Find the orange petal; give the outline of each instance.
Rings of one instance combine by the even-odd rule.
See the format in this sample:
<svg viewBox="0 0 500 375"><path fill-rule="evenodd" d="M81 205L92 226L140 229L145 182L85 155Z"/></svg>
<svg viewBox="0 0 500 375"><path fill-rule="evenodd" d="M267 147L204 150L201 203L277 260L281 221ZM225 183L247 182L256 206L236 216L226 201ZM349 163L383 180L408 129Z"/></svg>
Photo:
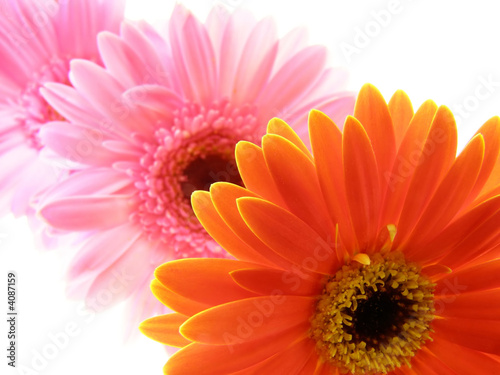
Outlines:
<svg viewBox="0 0 500 375"><path fill-rule="evenodd" d="M244 269L231 272L231 277L242 287L253 292L264 295L269 295L274 292L279 291L283 294L289 295L308 296L320 295L323 284L321 278L311 279L307 279L300 277L300 273L275 269Z"/></svg>
<svg viewBox="0 0 500 375"><path fill-rule="evenodd" d="M277 254L265 244L250 230L240 214L236 201L240 197L256 197L257 195L239 186L228 183L219 182L211 185L210 190L210 195L213 203L218 213L235 234L248 245L264 259L266 259L268 265L272 266L277 265L284 268L289 268L291 264L285 259Z"/></svg>
<svg viewBox="0 0 500 375"><path fill-rule="evenodd" d="M419 160L412 178L399 222L397 226L398 230L394 243L394 248L398 248L401 243L411 232L416 222L427 205L435 190L454 161L456 156L457 142L457 132L454 118L451 112L448 108L441 106L438 110L434 118Z"/></svg>
<svg viewBox="0 0 500 375"><path fill-rule="evenodd" d="M452 370L454 374L497 374L500 368L500 360L491 357L475 350L471 350L453 343L443 340L440 335L436 335L433 341L426 345L426 350L430 351L441 361Z"/></svg>
<svg viewBox="0 0 500 375"><path fill-rule="evenodd" d="M342 133L332 120L320 111L312 110L309 114L309 130L312 148L314 154L316 170L321 188L332 222L338 224L340 237L347 248L355 248L356 244L347 204L343 171L342 152Z"/></svg>
<svg viewBox="0 0 500 375"><path fill-rule="evenodd" d="M211 305L198 302L184 297L177 294L168 289L162 284L158 280L154 279L151 283L151 289L156 298L162 303L166 306L184 315L191 316L212 306Z"/></svg>
<svg viewBox="0 0 500 375"><path fill-rule="evenodd" d="M387 171L391 171L396 153L396 144L394 130L391 117L386 103L383 97L376 87L370 84L365 84L359 92L354 111L354 117L360 122L367 133L375 155L379 173L381 186L385 189L386 182L382 175Z"/></svg>
<svg viewBox="0 0 500 375"><path fill-rule="evenodd" d="M267 129L267 134L273 134L281 136L286 139L292 143L298 148L313 162L313 159L311 154L305 145L300 138L290 126L284 121L278 118L274 118L269 121Z"/></svg>
<svg viewBox="0 0 500 375"><path fill-rule="evenodd" d="M500 259L500 243L498 243L498 244L494 246L474 259L467 263L468 266L474 266L489 262L493 260Z"/></svg>
<svg viewBox="0 0 500 375"><path fill-rule="evenodd" d="M269 202L256 198L240 198L237 202L241 215L251 230L265 243L278 254L304 269L325 274L330 274L335 271L338 266L338 262L334 245L325 241L308 225L291 213Z"/></svg>
<svg viewBox="0 0 500 375"><path fill-rule="evenodd" d="M437 105L432 101L428 100L422 104L413 117L399 148L394 165L391 171L386 171L383 176L387 184L384 203L382 207L383 211L381 217L381 225L394 224L398 222L407 192L416 166L420 157L423 146L434 116L437 110Z"/></svg>
<svg viewBox="0 0 500 375"><path fill-rule="evenodd" d="M249 142L244 141L240 141L236 146L235 152L236 160L241 177L247 189L274 203L286 208L286 205L278 190L270 173L261 148Z"/></svg>
<svg viewBox="0 0 500 375"><path fill-rule="evenodd" d="M438 295L435 300L436 315L444 317L489 320L498 320L500 317L500 289L495 290L488 290L480 292L443 296Z"/></svg>
<svg viewBox="0 0 500 375"><path fill-rule="evenodd" d="M142 333L148 337L163 344L181 348L190 344L191 342L182 336L179 332L179 327L190 317L176 313L161 315L146 320L140 324L139 328Z"/></svg>
<svg viewBox="0 0 500 375"><path fill-rule="evenodd" d="M313 351L313 352L309 359L305 365L302 369L302 373L311 375L316 373L317 369L321 366L321 360L317 352L318 351ZM333 371L329 374L331 375L332 374L336 375L338 373Z"/></svg>
<svg viewBox="0 0 500 375"><path fill-rule="evenodd" d="M214 374L221 375L228 375L251 366L264 360L283 350L293 342L306 337L309 323L303 326L292 328L288 331L272 337L245 343L237 337L228 337L228 341L224 345L220 346L207 345L195 343L191 344L172 355L163 369L165 374L172 375L201 374L210 375Z"/></svg>
<svg viewBox="0 0 500 375"><path fill-rule="evenodd" d="M464 240L454 247L453 251L451 252L439 262L453 269L461 266L467 263L476 257L491 249L491 248L499 243L500 233L498 232L500 220L500 210L478 226L472 229L472 231L464 235Z"/></svg>
<svg viewBox="0 0 500 375"><path fill-rule="evenodd" d="M306 222L320 234L325 238L332 233L332 224L325 206L314 165L308 157L293 144L281 136L269 134L263 137L263 150L266 162L280 193L290 210L294 214Z"/></svg>
<svg viewBox="0 0 500 375"><path fill-rule="evenodd" d="M370 140L362 125L353 117L348 116L346 120L344 128L343 149L343 157L345 184L348 203L353 226L356 233L359 245L359 251L365 251L376 239L378 231L378 223L376 219L379 215L380 199L381 201L377 164Z"/></svg>
<svg viewBox="0 0 500 375"><path fill-rule="evenodd" d="M500 118L496 116L487 121L477 132L476 134L482 134L485 141L485 152L483 164L475 186L468 201L471 202L483 190L484 186L492 174L492 172L500 156ZM500 173L500 170L497 170L497 177Z"/></svg>
<svg viewBox="0 0 500 375"><path fill-rule="evenodd" d="M471 141L455 161L453 165L437 189L434 195L420 218L408 240L406 245L401 248L410 256L414 253L419 252L422 254L422 244L449 224L451 220L461 208L475 184L482 164L484 152L484 141L482 135L476 135Z"/></svg>
<svg viewBox="0 0 500 375"><path fill-rule="evenodd" d="M457 289L456 285L459 285L461 291L467 293L489 289L500 288L500 279L499 275L500 271L500 259L497 259L458 271L448 274L439 280L436 286L435 292L441 294L448 294L453 291L451 289ZM456 287L450 287L454 285Z"/></svg>
<svg viewBox="0 0 500 375"><path fill-rule="evenodd" d="M408 96L405 92L401 90L397 90L393 95L388 103L388 107L392 121L394 129L396 148L398 148L401 143L410 123L411 120L414 114L413 108L410 100Z"/></svg>
<svg viewBox="0 0 500 375"><path fill-rule="evenodd" d="M482 225L500 209L500 196L486 201L472 209L453 221L450 225L435 237L422 247L422 253L415 253L413 257L417 258L420 256L422 262L426 264L431 264L432 258L438 259L445 255L450 253L464 238L464 234L470 233ZM443 263L444 267L447 265Z"/></svg>
<svg viewBox="0 0 500 375"><path fill-rule="evenodd" d="M313 297L289 296L277 293L274 295L244 299L220 305L204 311L190 318L181 326L180 331L182 335L192 341L206 344L219 345L225 345L229 337L237 337L245 342L257 340L276 335L309 321L314 309L316 299Z"/></svg>
<svg viewBox="0 0 500 375"><path fill-rule="evenodd" d="M239 260L255 262L260 264L267 265L272 263L257 252L238 237L228 226L220 216L214 206L209 193L205 191L196 191L192 194L191 199L193 210L200 222L213 239L225 249L229 253Z"/></svg>
<svg viewBox="0 0 500 375"><path fill-rule="evenodd" d="M305 367L309 359L315 354L315 345L313 340L308 338L295 343L285 350L258 364L236 375L267 375L284 374L288 375L309 374L313 373L303 369Z"/></svg>
<svg viewBox="0 0 500 375"><path fill-rule="evenodd" d="M441 337L447 341L472 349L481 351L487 353L498 355L500 354L500 320L483 320L473 319L451 318L445 318L443 319L435 319L432 324L437 336Z"/></svg>
<svg viewBox="0 0 500 375"><path fill-rule="evenodd" d="M256 295L238 286L232 279L229 272L239 269L256 267L251 263L241 262L236 260L222 259L187 259L175 260L164 264L158 267L155 272L155 277L167 288L178 294L201 303L205 303L213 306L219 304L254 296Z"/></svg>
<svg viewBox="0 0 500 375"><path fill-rule="evenodd" d="M432 264L422 267L421 273L426 276L433 282L442 278L451 273L453 272L450 268L440 264Z"/></svg>
<svg viewBox="0 0 500 375"><path fill-rule="evenodd" d="M406 368L405 371L401 371L401 374L408 375L406 374L411 374L440 375L457 375L457 373L453 372L450 368L432 354L427 354L425 350L421 350L411 361L411 366L410 373Z"/></svg>
<svg viewBox="0 0 500 375"><path fill-rule="evenodd" d="M486 183L483 188L482 192L481 193L482 195L491 196L491 192L495 191L495 195L500 194L500 155L499 155L495 163L493 170L492 170Z"/></svg>

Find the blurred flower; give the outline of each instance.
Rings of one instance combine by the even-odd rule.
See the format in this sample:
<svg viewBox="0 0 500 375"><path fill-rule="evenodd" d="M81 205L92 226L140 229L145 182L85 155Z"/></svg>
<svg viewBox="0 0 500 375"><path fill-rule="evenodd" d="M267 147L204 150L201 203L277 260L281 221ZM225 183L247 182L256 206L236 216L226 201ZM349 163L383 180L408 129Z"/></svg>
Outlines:
<svg viewBox="0 0 500 375"><path fill-rule="evenodd" d="M39 136L40 128L49 121L65 119L44 100L39 91L40 87L47 82L68 82L69 60L73 58L83 58L100 62L96 40L97 33L104 30L117 32L123 16L124 1L84 0L75 0L59 2L50 0L8 0L3 2L0 14L0 55L2 56L0 64L0 162L3 167L0 171L0 215L12 211L16 216L27 213L32 196L55 181L59 173L58 168L42 160L43 146Z"/></svg>
<svg viewBox="0 0 500 375"><path fill-rule="evenodd" d="M267 120L280 112L302 133L306 133L306 107L318 107L342 120L354 108L353 94L343 92L345 72L327 67L326 47L306 45L306 34L300 28L278 40L274 21L269 18L257 22L242 9L225 18L220 16L220 9L212 12L204 25L182 6L177 5L168 24L168 36L163 36L145 23L138 25L123 23L120 36L109 33L100 33L98 43L105 69L89 61L73 60L70 76L74 88L60 84L47 84L42 91L48 102L71 123L55 121L43 128L41 139L71 168L78 171L50 191L41 202L41 216L57 230L89 233L89 238L72 264L70 275L77 294L84 294L89 301L114 281L114 273L124 271L135 277L124 292L114 296L114 302L133 294L134 305L142 307L157 302L150 294L148 288L155 267L169 259L198 256L227 257L226 253L207 235L192 212L190 196L194 190L207 189L215 181L242 183L234 163L234 147L238 140L257 140L264 134Z"/></svg>
<svg viewBox="0 0 500 375"><path fill-rule="evenodd" d="M177 312L145 320L140 327L146 335L163 343L183 348L171 357L163 370L169 374L376 374L494 374L500 370L500 229L498 225L500 218L500 120L497 116L486 122L461 153L456 157L457 135L454 119L447 107L438 107L431 101L425 102L415 114L407 95L398 90L387 106L379 91L367 84L359 94L353 117L347 117L343 132L321 111L310 112L309 127L314 159L290 128L280 120L271 120L261 148L244 141L236 146L236 160L246 188L222 182L211 185L210 192L198 191L192 195L193 210L209 233L237 259L194 259L170 261L157 269L151 288L158 299Z"/></svg>

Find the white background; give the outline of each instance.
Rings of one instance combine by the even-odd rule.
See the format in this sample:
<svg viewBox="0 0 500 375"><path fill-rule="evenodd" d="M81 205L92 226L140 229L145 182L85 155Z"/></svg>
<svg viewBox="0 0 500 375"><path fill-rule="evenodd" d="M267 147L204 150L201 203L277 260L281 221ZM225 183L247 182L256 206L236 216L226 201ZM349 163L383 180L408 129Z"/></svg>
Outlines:
<svg viewBox="0 0 500 375"><path fill-rule="evenodd" d="M217 0L185 0L185 4L203 19L213 4L223 4L227 7L246 6L258 16L274 15L282 35L299 24L309 27L312 42L325 44L331 49L333 65L346 66L351 72L350 89L357 91L365 81L375 84L387 99L398 88L404 89L410 96L416 109L425 99L432 98L439 104L446 104L456 113L463 107L459 125L460 139L462 145L484 121L500 112L500 25L498 21L499 7L496 1L439 1L426 0L374 1L323 1ZM0 285L6 285L7 270L15 270L18 276L18 364L32 368L32 361L37 352L43 353L51 343L50 336L65 330L68 324L73 325L76 333L58 353L47 352L55 357L48 360L43 370L29 372L10 369L6 364L7 326L4 322L0 331L0 373L17 374L85 375L90 374L161 374L163 365L167 358L162 346L140 335L134 339L124 343L125 305L120 305L92 319L78 313L79 302L66 299L64 292L64 267L63 252L42 252L37 249L24 220L7 217L0 220ZM156 20L160 17L167 18L173 6L173 1L129 0L128 18ZM6 287L1 287L0 299L2 322L7 308ZM348 57L341 47L358 49ZM482 82L494 82L488 87Z"/></svg>

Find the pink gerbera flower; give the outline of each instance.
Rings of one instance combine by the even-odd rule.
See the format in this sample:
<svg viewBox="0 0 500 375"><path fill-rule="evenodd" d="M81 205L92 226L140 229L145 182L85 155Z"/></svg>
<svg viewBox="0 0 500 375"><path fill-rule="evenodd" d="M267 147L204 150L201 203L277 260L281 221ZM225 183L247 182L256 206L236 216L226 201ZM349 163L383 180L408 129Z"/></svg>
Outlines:
<svg viewBox="0 0 500 375"><path fill-rule="evenodd" d="M101 32L98 41L105 69L90 61L76 60L71 63L70 78L74 88L60 84L46 84L43 93L47 101L72 124L56 120L42 129L42 140L74 169L80 169L46 195L41 205L41 214L48 223L59 230L89 233L89 239L82 247L69 272L74 291L80 292L98 309L112 302L98 303L119 277L128 280L119 291L112 293L113 302L134 294L137 305L146 310L145 315L151 314L150 305L156 304L149 292L149 284L155 267L169 259L189 257L227 257L226 253L209 237L194 215L190 203L190 194L197 189L207 190L214 181L226 181L243 184L234 163L234 147L239 140L257 141L265 132L268 120L275 115L283 116L301 134L307 134L307 108L320 108L340 122L353 109L354 96L344 91L344 71L327 67L327 53L323 46L307 46L304 30L295 30L279 40L273 19L257 21L244 10L225 16L220 9L213 10L204 25L182 6L176 6L168 25L168 35L162 36L146 25L139 27L124 23L120 36ZM145 316L139 310L137 319ZM265 162L256 157L255 163Z"/></svg>
<svg viewBox="0 0 500 375"><path fill-rule="evenodd" d="M69 60L78 57L100 62L96 41L97 32L105 30L117 31L123 17L124 1L120 0L109 1L101 0L75 0L60 2L49 0L5 0L2 5L0 16L0 162L0 214L4 214L11 210L17 215L26 214L30 198L35 192L47 186L54 181L57 175L56 170L46 163L42 162L39 156L43 146L39 136L39 130L45 123L55 120L64 120L62 116L49 105L40 94L39 89L46 82L68 82Z"/></svg>

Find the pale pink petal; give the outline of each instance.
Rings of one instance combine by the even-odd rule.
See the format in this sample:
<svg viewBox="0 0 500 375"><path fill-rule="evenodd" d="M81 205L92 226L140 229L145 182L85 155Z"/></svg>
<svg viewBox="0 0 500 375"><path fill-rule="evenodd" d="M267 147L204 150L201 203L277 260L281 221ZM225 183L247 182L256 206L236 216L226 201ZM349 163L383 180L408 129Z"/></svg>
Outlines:
<svg viewBox="0 0 500 375"><path fill-rule="evenodd" d="M98 35L98 43L101 56L105 66L109 72L115 79L119 80L122 85L126 87L131 87L146 83L150 74L147 70L151 70L148 60L143 60L140 55L129 46L123 39L116 35L109 32L103 32Z"/></svg>
<svg viewBox="0 0 500 375"><path fill-rule="evenodd" d="M273 67L278 48L276 25L271 18L266 18L259 22L252 31L244 47L239 61L234 84L232 98L236 104L240 105L254 100L259 94L268 81Z"/></svg>
<svg viewBox="0 0 500 375"><path fill-rule="evenodd" d="M297 52L307 47L309 37L308 30L302 27L297 27L289 32L282 38L279 41L279 47L274 68L272 73L273 77L284 65L290 58L290 56L294 56Z"/></svg>
<svg viewBox="0 0 500 375"><path fill-rule="evenodd" d="M60 7L57 17L56 29L60 44L60 48L63 53L69 54L73 57L81 56L92 57L98 57L99 55L95 38L98 32L106 30L114 32L118 32L120 23L123 18L125 4L125 0L102 1L104 0L73 0L60 2Z"/></svg>
<svg viewBox="0 0 500 375"><path fill-rule="evenodd" d="M192 87L196 88L191 99L204 104L209 104L213 99L213 95L216 86L215 82L217 78L217 71L215 63L215 57L211 42L204 26L191 15L187 19L183 27L180 39L185 64L186 68L189 72L189 78Z"/></svg>
<svg viewBox="0 0 500 375"><path fill-rule="evenodd" d="M302 95L303 90L307 90L310 84L313 83L323 70L324 65L326 61L326 51L323 47L313 46L304 49L291 58L268 84L260 97L258 98L257 103L265 109L262 114L264 118L268 118L271 112L286 112L288 105L293 106L296 98ZM273 107L269 108L267 103L272 103ZM301 75L296 73L301 71Z"/></svg>
<svg viewBox="0 0 500 375"><path fill-rule="evenodd" d="M160 56L160 52L166 48L155 48L153 41L144 34L144 32L134 25L128 22L124 21L121 26L121 34L123 38L134 51L140 51L140 55L143 61L147 62L148 66L146 75L142 77L144 84L160 84L167 87L172 86L171 78L168 74L168 70L165 64L168 63L169 59Z"/></svg>
<svg viewBox="0 0 500 375"><path fill-rule="evenodd" d="M23 215L29 211L31 200L40 190L44 190L58 181L59 171L50 164L39 159L35 159L30 164L27 173L23 174L21 180L17 186L12 199L11 210L14 215L18 217Z"/></svg>
<svg viewBox="0 0 500 375"><path fill-rule="evenodd" d="M131 295L137 287L143 284L145 280L149 280L151 276L152 266L148 258L143 255L151 244L144 237L140 237L133 242L119 258L108 267L102 271L89 288L86 298L86 304L89 306L98 306L97 311L101 311L114 305Z"/></svg>
<svg viewBox="0 0 500 375"><path fill-rule="evenodd" d="M69 121L89 125L98 126L102 116L93 108L89 104L73 87L58 83L54 83L46 83L40 90L41 94L48 103L60 114Z"/></svg>
<svg viewBox="0 0 500 375"><path fill-rule="evenodd" d="M59 229L71 231L80 231L111 228L126 222L136 206L134 199L128 195L111 195L107 196L77 196L69 198L62 198L52 201L40 209L41 216L51 225Z"/></svg>
<svg viewBox="0 0 500 375"><path fill-rule="evenodd" d="M169 23L169 39L172 52L172 64L174 64L177 78L181 89L184 95L188 98L195 98L195 87L192 87L184 58L182 40L182 31L186 21L190 14L188 10L178 3L177 3L173 11L171 20Z"/></svg>
<svg viewBox="0 0 500 375"><path fill-rule="evenodd" d="M60 162L66 162L68 166L75 165L90 165L98 167L105 166L109 166L114 162L120 160L126 160L129 155L111 153L103 147L102 142L108 138L98 129L88 128L64 122L54 122L46 124L40 132L40 137L46 146L50 147L54 151L63 158Z"/></svg>
<svg viewBox="0 0 500 375"><path fill-rule="evenodd" d="M108 230L102 231L91 237L86 241L72 261L69 270L68 276L73 278L80 277L82 274L92 272L101 272L111 265L126 252L133 243L138 240L141 235L141 229L128 223Z"/></svg>
<svg viewBox="0 0 500 375"><path fill-rule="evenodd" d="M41 199L42 204L47 204L62 197L97 195L98 196L117 194L125 193L133 182L127 175L119 171L109 168L93 168L84 170L79 172L73 173L47 191Z"/></svg>
<svg viewBox="0 0 500 375"><path fill-rule="evenodd" d="M163 120L171 120L173 112L177 109L182 106L183 102L176 93L160 85L140 85L142 86L135 87L128 90L123 95L127 102L133 103L133 105L142 107L154 112L158 112L162 116Z"/></svg>
<svg viewBox="0 0 500 375"><path fill-rule="evenodd" d="M229 97L232 93L233 88L236 77L236 70L238 66L239 59L249 35L256 23L255 19L251 13L241 8L236 10L227 22L220 44L219 56L220 63L218 77L219 75L219 85L218 94L222 97ZM217 45L216 41L213 45Z"/></svg>

